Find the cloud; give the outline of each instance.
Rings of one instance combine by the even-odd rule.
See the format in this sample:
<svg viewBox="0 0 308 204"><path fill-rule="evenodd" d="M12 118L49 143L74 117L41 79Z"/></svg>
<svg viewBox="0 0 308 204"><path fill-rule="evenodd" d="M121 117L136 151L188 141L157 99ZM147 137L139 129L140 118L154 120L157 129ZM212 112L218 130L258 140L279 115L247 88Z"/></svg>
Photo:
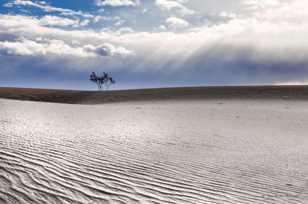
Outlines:
<svg viewBox="0 0 308 204"><path fill-rule="evenodd" d="M247 7L248 5L248 9L254 10L263 9L274 6L280 6L281 3L280 0L261 0L263 1L257 0L245 0L244 3Z"/></svg>
<svg viewBox="0 0 308 204"><path fill-rule="evenodd" d="M176 15L158 22L156 26L166 23L166 29L159 32L150 30L141 32L134 29L126 29L130 32L118 32L121 28L97 31L90 28L72 29L65 27L53 27L42 25L40 18L20 15L0 15L0 40L2 53L20 55L28 57L35 56L51 56L60 58L66 56L73 59L62 69L74 68L81 70L91 67L104 67L104 69L128 73L143 73L148 76L159 78L163 76L170 80L181 79L194 82L196 81L228 83L250 83L254 82L267 83L282 83L286 81L307 81L308 71L308 15L305 9L308 3L301 0L293 0L291 1L276 1L276 3L267 3L268 6L258 6L256 10L251 10L252 2L243 4L243 11L251 11L247 13L220 12L217 14L229 20L214 24L200 24L194 27L191 16L180 17ZM91 63L80 63L80 59L91 59ZM183 5L185 1L176 1ZM40 40L36 38L49 39L47 40ZM59 63L56 59L54 63Z"/></svg>
<svg viewBox="0 0 308 204"><path fill-rule="evenodd" d="M308 32L308 23L304 21L300 25L293 19L307 19L306 13L297 8L291 17L281 17L286 19L283 22L277 21L275 16L281 15L285 16L282 11L284 6L271 12L266 11L253 17L245 18L235 18L225 23L213 26L191 27L183 33L161 32L137 32L132 30L123 33L103 32L96 32L92 30L66 30L58 28L46 27L39 24L40 20L34 17L24 16L0 15L0 29L3 34L26 38L30 40L34 40L38 37L59 40L69 43L73 40L80 42L81 45L91 45L108 43L132 50L136 53L136 57L140 58L139 64L135 69L147 69L147 64L157 64L155 69L159 69L172 61L174 69L181 69L181 64L197 55L203 58L214 53L222 54L224 61L240 59L244 57L248 60L254 63L265 61L272 61L303 62L307 61L308 48L303 45L308 44L306 36ZM172 18L167 22L175 28L180 25L186 26L188 24L176 18ZM241 56L243 50L250 50L250 56ZM299 6L299 1L295 4ZM228 53L225 52L228 47ZM222 53L218 52L220 48ZM207 67L205 62L204 66Z"/></svg>
<svg viewBox="0 0 308 204"><path fill-rule="evenodd" d="M298 28L299 28L306 24L308 18L308 14L304 8L308 6L308 2L304 1L297 0L293 0L289 2L288 1L284 1L272 0L273 1L268 0L268 1L263 2L263 4L259 3L257 9L253 10L252 13L254 18L264 22L270 22L274 24L284 23L286 24L290 24L295 25L296 23ZM248 9L251 7L248 3ZM247 0L246 5L249 1Z"/></svg>
<svg viewBox="0 0 308 204"><path fill-rule="evenodd" d="M5 4L4 3L4 7L6 7L10 8L16 5L21 6L27 6L40 7L40 8L44 6L45 4L44 2L36 3L32 2L34 1L28 0L14 0L16 1L9 2Z"/></svg>
<svg viewBox="0 0 308 204"><path fill-rule="evenodd" d="M134 30L132 28L128 27L122 27L116 30L116 32L117 34L122 35L120 34L130 33L134 33Z"/></svg>
<svg viewBox="0 0 308 204"><path fill-rule="evenodd" d="M224 19L236 19L237 17L238 16L234 13L230 13L223 11L219 13L219 16L223 18Z"/></svg>
<svg viewBox="0 0 308 204"><path fill-rule="evenodd" d="M304 9L307 3L300 1L293 1L293 3L287 5L282 3L274 9L268 8L262 10L249 17L234 16L230 21L212 26L188 27L185 20L175 17L170 18L167 25L177 29L181 25L188 28L185 32L173 34L168 32L137 32L132 30L128 33L125 32L115 35L111 32L96 32L92 30L66 30L58 28L51 28L40 25L40 20L34 17L13 15L0 15L0 29L2 33L13 35L21 35L26 38L31 39L38 37L52 38L64 41L70 41L75 40L80 41L84 44L101 44L106 42L119 45L126 48L128 45L130 50L135 50L135 47L140 50L135 53L146 53L158 50L163 50L162 45L166 46L168 52L161 55L166 56L170 56L170 47L177 49L183 49L179 54L183 55L187 53L185 41L189 41L190 46L194 45L193 51L203 46L208 48L206 50L216 49L216 44L246 49L248 47L255 51L255 56L268 56L268 58L278 59L281 58L290 60L299 59L303 59L308 49L304 46L307 41L306 36L308 32L308 24L306 20L308 16Z"/></svg>
<svg viewBox="0 0 308 204"><path fill-rule="evenodd" d="M46 15L40 19L39 20L39 24L43 26L54 26L67 27L69 26L76 27L80 26L80 21L75 19L63 18L62 17Z"/></svg>
<svg viewBox="0 0 308 204"><path fill-rule="evenodd" d="M0 41L0 53L7 55L32 56L37 56L60 57L88 58L103 57L110 57L115 56L124 57L129 56L134 54L133 51L128 50L125 48L119 46L115 46L109 43L105 43L101 45L97 46L91 45L70 45L65 42L60 40L55 40L38 38L35 40L22 39L17 41Z"/></svg>
<svg viewBox="0 0 308 204"><path fill-rule="evenodd" d="M95 42L95 41L100 40L107 39L109 35L103 33L99 34L92 30L72 30L66 29L59 27L49 27L42 25L40 18L33 17L29 16L17 15L0 15L0 29L2 33L13 36L17 36L30 39L34 39L39 37L62 40L65 41L80 40L84 40L91 39Z"/></svg>
<svg viewBox="0 0 308 204"><path fill-rule="evenodd" d="M88 13L85 13L81 11L75 11L70 9L66 9L57 7L54 7L48 4L44 1L36 1L36 2L29 0L14 0L14 1L4 4L4 7L9 7L20 6L33 7L41 9L46 12L49 13L51 13L56 12L66 16L81 16L87 18L93 18L94 16Z"/></svg>
<svg viewBox="0 0 308 204"><path fill-rule="evenodd" d="M98 55L99 56L130 56L134 55L134 52L123 47L117 47L109 43L105 43L100 45L95 47L96 46L90 45L86 45L84 48L86 51L94 53Z"/></svg>
<svg viewBox="0 0 308 204"><path fill-rule="evenodd" d="M0 42L0 49L1 53L8 55L32 56L57 56L61 57L65 56L76 57L95 57L95 55L89 52L86 52L83 48L77 47L73 47L60 40L38 39L39 41L28 40L26 39L21 39L23 40L13 42L5 41L4 42Z"/></svg>
<svg viewBox="0 0 308 204"><path fill-rule="evenodd" d="M185 29L185 28L189 27L189 23L185 20L181 18L175 17L168 17L170 18L166 19L166 23L168 27L169 28L175 30L181 29Z"/></svg>
<svg viewBox="0 0 308 204"><path fill-rule="evenodd" d="M97 6L109 6L113 7L128 6L134 6L132 7L138 6L140 5L140 1L138 0L96 0L95 2Z"/></svg>
<svg viewBox="0 0 308 204"><path fill-rule="evenodd" d="M180 0L156 0L155 2L158 7L163 10L172 11L176 11L180 14L184 16L187 15L191 15L195 13L196 12L190 9L189 9L182 4L186 1Z"/></svg>

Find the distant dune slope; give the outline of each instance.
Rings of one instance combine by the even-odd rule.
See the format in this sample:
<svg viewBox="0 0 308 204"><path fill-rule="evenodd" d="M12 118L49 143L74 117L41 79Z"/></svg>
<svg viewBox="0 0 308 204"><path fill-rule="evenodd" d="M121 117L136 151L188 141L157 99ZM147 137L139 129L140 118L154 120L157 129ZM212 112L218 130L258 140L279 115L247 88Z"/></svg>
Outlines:
<svg viewBox="0 0 308 204"><path fill-rule="evenodd" d="M38 101L62 103L79 104L95 104L113 102L138 101L157 100L180 100L209 99L294 99L303 100L308 99L308 86L227 86L223 87L193 87L171 88L146 89L128 90L104 91L83 91L63 90L41 89L15 88L5 88L7 87L0 88L0 98L23 100Z"/></svg>

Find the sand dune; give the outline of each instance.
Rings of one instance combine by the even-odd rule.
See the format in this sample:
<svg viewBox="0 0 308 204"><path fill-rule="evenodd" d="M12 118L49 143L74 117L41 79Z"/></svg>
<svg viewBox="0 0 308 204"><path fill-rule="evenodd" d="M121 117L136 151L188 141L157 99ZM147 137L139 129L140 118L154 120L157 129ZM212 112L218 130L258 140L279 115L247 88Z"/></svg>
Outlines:
<svg viewBox="0 0 308 204"><path fill-rule="evenodd" d="M235 203L274 203L281 204L300 203L304 204L308 202L308 137L308 107L305 101L283 100L203 100L187 101L183 100L118 103L98 105L75 105L17 101L0 99L0 203L150 203L214 203L222 204Z"/></svg>
<svg viewBox="0 0 308 204"><path fill-rule="evenodd" d="M308 99L308 86L229 86L227 87L197 87L175 88L144 89L134 90L103 91L79 91L61 90L39 89L7 88L0 88L0 98L5 98L22 100L39 101L63 103L84 104L95 104L112 102L135 101L171 100L181 100L204 99L289 99L293 100L295 99L304 100Z"/></svg>

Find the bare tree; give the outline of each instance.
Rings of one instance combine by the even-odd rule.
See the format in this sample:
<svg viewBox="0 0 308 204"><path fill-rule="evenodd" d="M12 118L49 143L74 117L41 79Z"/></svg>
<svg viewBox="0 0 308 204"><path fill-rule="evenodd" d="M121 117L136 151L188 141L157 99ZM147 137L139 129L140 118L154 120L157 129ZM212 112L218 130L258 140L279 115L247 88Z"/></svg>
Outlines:
<svg viewBox="0 0 308 204"><path fill-rule="evenodd" d="M111 77L110 77L108 73L104 72L103 71L103 76L99 76L94 72L92 72L90 76L90 81L95 82L98 87L99 90L108 90L110 86L110 85L115 84L115 80Z"/></svg>
<svg viewBox="0 0 308 204"><path fill-rule="evenodd" d="M96 74L95 72L92 72L90 76L90 81L94 82L94 84L95 82L99 90L102 88L99 78Z"/></svg>

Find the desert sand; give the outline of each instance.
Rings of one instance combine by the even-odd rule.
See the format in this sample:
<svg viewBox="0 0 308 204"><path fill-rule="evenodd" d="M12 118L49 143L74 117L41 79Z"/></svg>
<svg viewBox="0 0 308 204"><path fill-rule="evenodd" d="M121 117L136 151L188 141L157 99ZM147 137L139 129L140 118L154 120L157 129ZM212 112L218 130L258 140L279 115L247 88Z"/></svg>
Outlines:
<svg viewBox="0 0 308 204"><path fill-rule="evenodd" d="M160 89L127 91L89 92L1 88L0 97L37 101L27 101L0 99L0 203L162 203L173 203L254 204L273 203L277 204L308 203L308 119L307 86L291 87L232 87ZM48 103L38 101L57 102Z"/></svg>

